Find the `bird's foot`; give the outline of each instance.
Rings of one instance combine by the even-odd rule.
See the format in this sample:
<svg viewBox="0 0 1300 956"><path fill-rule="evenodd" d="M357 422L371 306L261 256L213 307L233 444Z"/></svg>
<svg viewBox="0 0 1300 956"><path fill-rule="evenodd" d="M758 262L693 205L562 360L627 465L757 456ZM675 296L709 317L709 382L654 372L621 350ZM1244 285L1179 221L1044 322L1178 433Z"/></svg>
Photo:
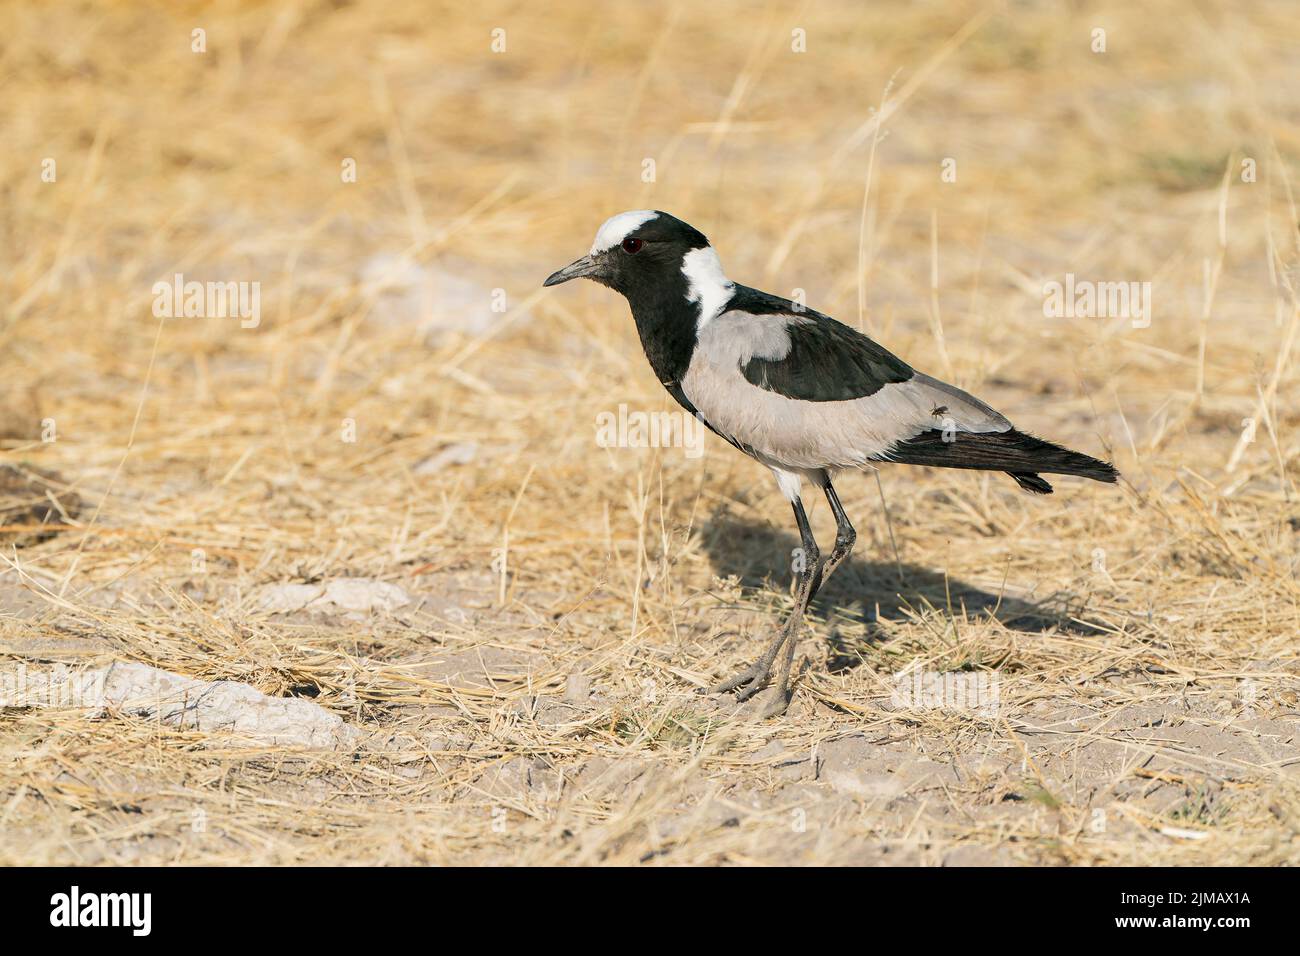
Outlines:
<svg viewBox="0 0 1300 956"><path fill-rule="evenodd" d="M753 697L769 685L772 669L782 647L794 639L788 624L780 630L776 637L763 655L751 665L735 675L705 691L709 695L721 694L738 689L737 700L743 702Z"/></svg>
<svg viewBox="0 0 1300 956"><path fill-rule="evenodd" d="M709 688L704 692L708 695L722 694L740 688L736 696L739 701L747 700L766 687L770 678L772 664L770 660L761 659L724 681Z"/></svg>

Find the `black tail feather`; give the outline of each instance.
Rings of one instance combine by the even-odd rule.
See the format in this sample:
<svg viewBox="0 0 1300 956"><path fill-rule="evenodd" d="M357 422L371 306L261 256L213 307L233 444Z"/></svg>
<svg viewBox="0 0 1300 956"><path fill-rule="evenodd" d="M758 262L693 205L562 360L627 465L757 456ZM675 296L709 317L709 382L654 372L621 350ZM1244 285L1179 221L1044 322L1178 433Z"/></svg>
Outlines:
<svg viewBox="0 0 1300 956"><path fill-rule="evenodd" d="M1053 486L1037 474L1029 473L1007 472L1022 488L1028 491L1040 494L1053 494Z"/></svg>
<svg viewBox="0 0 1300 956"><path fill-rule="evenodd" d="M975 433L949 432L930 430L895 446L882 460L941 467L1006 471L1025 490L1043 494L1052 494L1052 487L1039 473L1071 475L1112 483L1118 479L1118 473L1110 464L1011 428L1004 432Z"/></svg>

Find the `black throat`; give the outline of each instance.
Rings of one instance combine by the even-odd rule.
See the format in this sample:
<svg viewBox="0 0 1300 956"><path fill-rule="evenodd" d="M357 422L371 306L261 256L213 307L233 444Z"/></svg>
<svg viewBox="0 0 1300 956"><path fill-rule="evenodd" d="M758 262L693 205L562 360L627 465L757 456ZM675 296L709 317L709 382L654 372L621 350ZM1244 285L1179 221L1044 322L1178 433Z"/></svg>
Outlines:
<svg viewBox="0 0 1300 956"><path fill-rule="evenodd" d="M657 377L666 387L678 384L685 375L696 344L696 329L700 304L688 301L689 283L679 268L651 276L631 276L621 290L629 302L643 349Z"/></svg>

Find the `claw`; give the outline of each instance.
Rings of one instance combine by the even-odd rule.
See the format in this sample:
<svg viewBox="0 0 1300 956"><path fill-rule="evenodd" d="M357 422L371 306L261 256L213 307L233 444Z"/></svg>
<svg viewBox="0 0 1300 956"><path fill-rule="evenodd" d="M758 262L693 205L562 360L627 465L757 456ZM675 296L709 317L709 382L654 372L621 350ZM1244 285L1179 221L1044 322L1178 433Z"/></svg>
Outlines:
<svg viewBox="0 0 1300 956"><path fill-rule="evenodd" d="M753 665L741 672L707 689L704 693L708 695L715 695L725 693L752 682L759 676L757 666Z"/></svg>
<svg viewBox="0 0 1300 956"><path fill-rule="evenodd" d="M747 668L709 689L706 694L721 694L739 688L743 688L737 696L738 700L743 701L748 699L768 684L774 659L781 647L789 637L783 630L764 656Z"/></svg>
<svg viewBox="0 0 1300 956"><path fill-rule="evenodd" d="M748 700L756 695L767 686L770 677L770 673L765 673L755 678L745 687L737 693L736 698L738 702L743 702Z"/></svg>

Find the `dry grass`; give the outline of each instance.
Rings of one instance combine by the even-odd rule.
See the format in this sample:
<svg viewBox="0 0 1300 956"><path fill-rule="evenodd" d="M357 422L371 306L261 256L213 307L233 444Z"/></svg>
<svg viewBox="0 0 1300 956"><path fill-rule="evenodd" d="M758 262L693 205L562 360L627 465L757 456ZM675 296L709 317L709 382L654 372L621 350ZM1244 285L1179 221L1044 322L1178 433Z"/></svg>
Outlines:
<svg viewBox="0 0 1300 956"><path fill-rule="evenodd" d="M929 863L1286 863L1300 856L1297 720L1297 322L1300 113L1291 4L889 4L742 4L474 5L84 6L58 3L0 8L0 199L3 461L79 508L47 535L21 481L5 527L0 664L127 659L314 699L364 732L356 752L295 752L120 716L91 720L71 710L0 710L0 862ZM667 410L621 300L596 287L540 290L543 276L582 252L602 217L642 205L668 209L706 230L731 274L861 325L915 365L976 390L1025 428L1113 458L1128 479L1118 489L1064 479L1049 500L1020 494L1006 478L898 468L839 482L860 531L857 557L818 601L794 705L775 723L692 692L754 656L788 593L789 514L765 471L712 439L698 461L675 450L597 449L593 421L616 406ZM425 339L396 297L362 280L376 255L507 292L490 326ZM267 585L347 577L399 583L418 603L384 614L267 614L256 598ZM915 659L928 669L988 672L1000 679L997 716L891 707L891 674ZM1153 283L1152 323L1042 317L1042 283L1065 275ZM262 321L154 318L152 284L179 271L196 280L260 281ZM471 460L429 473L419 463L460 443L477 443ZM190 53L192 28L207 28L207 53ZM957 158L957 183L940 182L942 158ZM1088 50L1096 26L1107 29L1108 53ZM506 53L490 52L492 28L507 28ZM792 28L807 30L807 53L790 52ZM357 160L358 182L340 182L343 158ZM641 182L642 158L656 159L657 182Z"/></svg>

